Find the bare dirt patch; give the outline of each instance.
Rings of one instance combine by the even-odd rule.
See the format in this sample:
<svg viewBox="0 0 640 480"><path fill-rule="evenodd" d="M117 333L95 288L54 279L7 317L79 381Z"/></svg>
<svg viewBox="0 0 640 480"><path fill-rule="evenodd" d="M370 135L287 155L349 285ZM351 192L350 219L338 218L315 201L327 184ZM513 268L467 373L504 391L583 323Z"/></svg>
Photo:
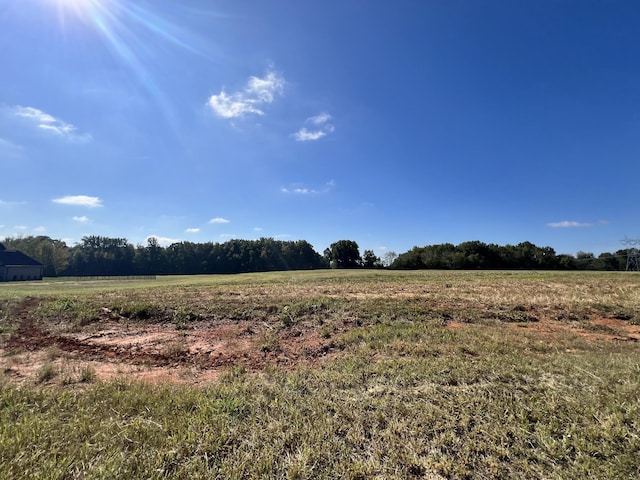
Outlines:
<svg viewBox="0 0 640 480"><path fill-rule="evenodd" d="M595 318L579 321L565 321L549 319L545 319L538 322L522 323L507 323L505 325L532 333L547 341L553 341L561 335L569 333L590 341L640 342L640 325L634 325L622 320L610 318Z"/></svg>
<svg viewBox="0 0 640 480"><path fill-rule="evenodd" d="M198 383L217 378L220 373L232 367L239 367L249 370L261 370L270 365L280 368L291 368L303 364L317 366L328 356L341 349L341 345L330 338L324 338L317 329L302 325L295 325L285 328L277 323L229 320L210 320L193 322L183 329L172 323L123 322L105 319L80 332L49 330L26 317L21 319L18 327L0 346L0 370L17 382L33 381L39 368L46 362L52 363L61 372L74 372L89 364L99 379L107 379L122 375L148 381L172 381L182 383Z"/></svg>
<svg viewBox="0 0 640 480"><path fill-rule="evenodd" d="M182 325L166 321L134 321L114 315L112 311L103 307L100 320L75 329L71 326L39 321L32 315L38 305L35 300L26 300L14 315L15 330L0 343L0 371L15 382L33 382L44 364L53 365L62 376L82 382L82 372L90 368L100 380L121 376L152 382L200 383L214 380L224 371L238 367L252 371L260 371L270 366L287 369L302 365L318 367L326 360L342 352L341 335L360 323L342 317L323 322L304 318L285 325L277 317L260 319L203 319ZM495 318L506 328L517 329L539 337L544 341L552 342L567 334L577 335L588 341L640 342L640 326L620 319L597 316L575 320L566 320L570 312L547 311L543 308L535 308L519 312L516 318L532 321L520 321L506 320L488 308L486 318ZM445 321L442 328L457 329L480 327L472 322ZM439 310L454 311L461 306L455 301L438 304Z"/></svg>

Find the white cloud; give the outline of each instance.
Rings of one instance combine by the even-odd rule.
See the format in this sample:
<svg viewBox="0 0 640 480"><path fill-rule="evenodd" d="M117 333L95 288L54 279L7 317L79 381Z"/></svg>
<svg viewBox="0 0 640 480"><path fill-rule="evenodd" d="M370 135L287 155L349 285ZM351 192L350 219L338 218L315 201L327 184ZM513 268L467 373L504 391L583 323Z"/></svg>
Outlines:
<svg viewBox="0 0 640 480"><path fill-rule="evenodd" d="M209 100L208 104L220 118L238 118L251 113L259 115L264 115L263 111L255 107L253 103L244 98L241 94L236 93L229 96L223 91L218 95L212 95Z"/></svg>
<svg viewBox="0 0 640 480"><path fill-rule="evenodd" d="M547 226L553 228L573 228L590 227L594 225L591 223L583 223L575 221L563 221L559 222L555 222L547 223Z"/></svg>
<svg viewBox="0 0 640 480"><path fill-rule="evenodd" d="M258 232L264 231L263 230L263 228L261 227L255 227L254 226L253 231Z"/></svg>
<svg viewBox="0 0 640 480"><path fill-rule="evenodd" d="M33 229L34 232L37 233L41 234L46 232L46 227L42 226L38 226Z"/></svg>
<svg viewBox="0 0 640 480"><path fill-rule="evenodd" d="M272 71L270 71L262 78L253 76L249 78L248 84L245 90L248 94L254 96L259 102L266 103L272 103L276 94L281 94L284 88L285 81L283 77Z"/></svg>
<svg viewBox="0 0 640 480"><path fill-rule="evenodd" d="M306 128L302 127L299 131L294 134L294 138L298 141L311 141L318 140L328 134L325 131L321 130L310 131Z"/></svg>
<svg viewBox="0 0 640 480"><path fill-rule="evenodd" d="M75 195L71 196L67 196L51 200L55 203L64 204L64 205L81 206L90 208L101 207L103 206L100 199L97 197L88 196L84 195Z"/></svg>
<svg viewBox="0 0 640 480"><path fill-rule="evenodd" d="M312 117L307 118L307 122L310 123L317 125L322 125L328 122L332 117L331 115L325 112L324 112Z"/></svg>
<svg viewBox="0 0 640 480"><path fill-rule="evenodd" d="M30 107L15 106L13 109L15 115L26 118L31 119L35 122L39 124L53 124L58 122L54 117L36 108Z"/></svg>
<svg viewBox="0 0 640 480"><path fill-rule="evenodd" d="M72 217L73 220L80 223L85 223L89 222L89 218L85 216L76 216Z"/></svg>
<svg viewBox="0 0 640 480"><path fill-rule="evenodd" d="M282 189L281 187L281 192L286 193L303 194L308 194L317 193L317 191L313 189L303 188L297 187L299 188L289 188L283 187Z"/></svg>
<svg viewBox="0 0 640 480"><path fill-rule="evenodd" d="M61 120L39 109L32 107L15 106L11 110L15 116L25 119L40 129L46 131L73 141L90 141L93 137L89 134L81 134L77 133L77 127Z"/></svg>
<svg viewBox="0 0 640 480"><path fill-rule="evenodd" d="M249 114L264 115L264 111L259 106L272 103L275 99L276 95L281 95L284 88L285 79L273 71L268 71L263 78L252 76L250 77L244 90L235 92L228 94L222 89L218 95L213 95L209 98L207 103L217 116L224 118L238 118Z"/></svg>
<svg viewBox="0 0 640 480"><path fill-rule="evenodd" d="M331 191L335 186L335 181L331 180L326 182L323 187L319 189L311 188L306 187L295 184L289 187L282 187L281 192L286 194L290 194L307 195L314 194L327 193Z"/></svg>
<svg viewBox="0 0 640 480"><path fill-rule="evenodd" d="M28 228L27 226L23 225L18 225L14 226L14 229L17 230L27 230Z"/></svg>
<svg viewBox="0 0 640 480"><path fill-rule="evenodd" d="M184 231L187 233L196 233L200 232L200 228L188 228Z"/></svg>
<svg viewBox="0 0 640 480"><path fill-rule="evenodd" d="M230 223L230 220L220 217L214 217L216 218L212 218L208 223L213 224L223 224Z"/></svg>
<svg viewBox="0 0 640 480"><path fill-rule="evenodd" d="M310 131L307 127L303 127L292 136L298 141L313 141L318 140L335 131L335 126L327 122L333 117L329 113L323 112L317 115L307 118L305 122L307 124L311 124L316 127Z"/></svg>
<svg viewBox="0 0 640 480"><path fill-rule="evenodd" d="M230 239L234 239L238 237L234 234L221 234L220 233L219 238L228 240Z"/></svg>
<svg viewBox="0 0 640 480"><path fill-rule="evenodd" d="M166 247L172 244L181 242L181 240L179 239L172 238L155 235L151 235L146 238L147 242L148 242L150 238L155 238L160 246Z"/></svg>

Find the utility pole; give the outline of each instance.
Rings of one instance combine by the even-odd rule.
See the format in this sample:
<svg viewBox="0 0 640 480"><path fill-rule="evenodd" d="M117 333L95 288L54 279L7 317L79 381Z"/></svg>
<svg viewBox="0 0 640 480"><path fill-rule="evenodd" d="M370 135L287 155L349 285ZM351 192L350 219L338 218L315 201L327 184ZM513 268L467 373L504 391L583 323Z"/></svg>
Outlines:
<svg viewBox="0 0 640 480"><path fill-rule="evenodd" d="M640 245L640 238L631 239L626 237L620 241L626 248L627 254L627 258L626 271L640 271L640 263L638 259L640 252L638 248Z"/></svg>

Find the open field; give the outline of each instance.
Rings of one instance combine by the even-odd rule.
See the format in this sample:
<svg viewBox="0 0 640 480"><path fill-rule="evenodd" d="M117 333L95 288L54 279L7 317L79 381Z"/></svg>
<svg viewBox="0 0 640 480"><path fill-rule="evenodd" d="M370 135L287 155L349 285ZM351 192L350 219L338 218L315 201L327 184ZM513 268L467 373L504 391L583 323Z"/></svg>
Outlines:
<svg viewBox="0 0 640 480"><path fill-rule="evenodd" d="M640 478L640 275L630 273L331 271L158 278L154 280L62 281L0 285L0 478Z"/></svg>

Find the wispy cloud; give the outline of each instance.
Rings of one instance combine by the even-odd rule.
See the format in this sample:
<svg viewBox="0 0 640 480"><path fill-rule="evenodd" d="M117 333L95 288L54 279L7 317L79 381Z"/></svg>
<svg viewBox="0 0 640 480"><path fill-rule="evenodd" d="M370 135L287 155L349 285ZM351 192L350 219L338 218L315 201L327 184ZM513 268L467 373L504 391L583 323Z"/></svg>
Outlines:
<svg viewBox="0 0 640 480"><path fill-rule="evenodd" d="M87 223L89 222L89 218L86 216L76 216L72 217L73 220L80 223Z"/></svg>
<svg viewBox="0 0 640 480"><path fill-rule="evenodd" d="M298 141L313 141L318 140L323 137L327 134L326 132L321 130L310 131L304 127L294 134L294 138Z"/></svg>
<svg viewBox="0 0 640 480"><path fill-rule="evenodd" d="M184 231L187 233L196 233L200 232L200 228L188 228Z"/></svg>
<svg viewBox="0 0 640 480"><path fill-rule="evenodd" d="M285 82L283 77L271 70L266 73L265 77L261 78L253 76L249 79L247 86L245 90L248 95L253 97L257 102L264 103L273 103L276 94L282 94Z"/></svg>
<svg viewBox="0 0 640 480"><path fill-rule="evenodd" d="M575 221L568 221L564 221L547 223L546 226L553 228L577 228L592 227L598 225L605 225L609 223L606 221L600 221L596 223L581 222Z"/></svg>
<svg viewBox="0 0 640 480"><path fill-rule="evenodd" d="M223 224L230 223L230 220L220 217L214 217L216 218L212 218L208 223L213 224Z"/></svg>
<svg viewBox="0 0 640 480"><path fill-rule="evenodd" d="M332 117L329 113L324 112L306 119L305 124L309 124L312 125L311 129L303 127L295 133L293 135L296 141L313 141L318 140L335 131L335 128L333 124L329 123Z"/></svg>
<svg viewBox="0 0 640 480"><path fill-rule="evenodd" d="M325 112L323 112L315 116L307 118L307 123L313 123L311 124L322 126L320 125L325 125L332 117L329 113Z"/></svg>
<svg viewBox="0 0 640 480"><path fill-rule="evenodd" d="M27 203L24 201L9 201L1 200L0 198L0 207L11 207L19 205L23 205Z"/></svg>
<svg viewBox="0 0 640 480"><path fill-rule="evenodd" d="M291 188L283 187L282 189L281 187L281 192L286 193L300 194L304 195L309 194L318 193L317 190L304 187L299 187Z"/></svg>
<svg viewBox="0 0 640 480"><path fill-rule="evenodd" d="M316 194L327 193L331 191L335 186L335 182L332 180L327 182L320 188L311 188L303 186L299 184L294 184L288 187L282 187L280 192L287 194L307 195Z"/></svg>
<svg viewBox="0 0 640 480"><path fill-rule="evenodd" d="M78 206L86 207L91 208L102 207L102 201L97 197L88 196L84 195L74 195L70 196L66 196L58 198L52 200L52 202L65 205Z"/></svg>
<svg viewBox="0 0 640 480"><path fill-rule="evenodd" d="M283 77L271 69L262 77L251 76L243 90L228 94L222 89L220 93L209 98L207 103L217 116L229 119L243 117L250 114L264 116L263 105L272 103L277 95L281 95L284 89L285 81Z"/></svg>
<svg viewBox="0 0 640 480"><path fill-rule="evenodd" d="M71 141L84 142L92 140L92 136L87 133L78 133L77 127L43 111L33 107L14 106L10 110L14 116L25 119L31 124L42 130L64 138Z"/></svg>

